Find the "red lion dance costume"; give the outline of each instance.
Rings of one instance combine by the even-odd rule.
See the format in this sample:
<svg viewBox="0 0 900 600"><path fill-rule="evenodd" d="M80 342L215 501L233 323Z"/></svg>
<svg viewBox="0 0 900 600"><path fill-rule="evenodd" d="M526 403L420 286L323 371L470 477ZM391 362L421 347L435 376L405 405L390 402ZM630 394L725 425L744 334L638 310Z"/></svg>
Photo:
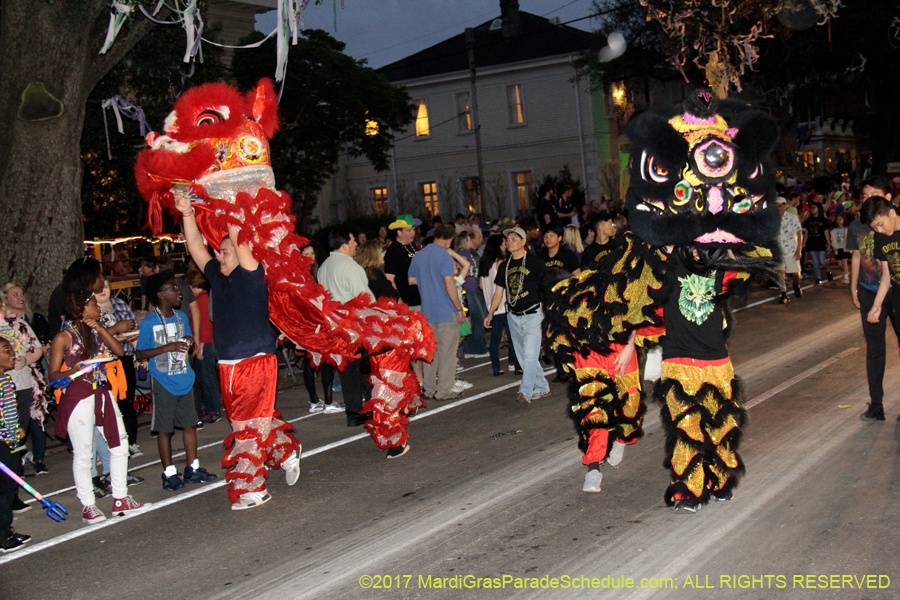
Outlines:
<svg viewBox="0 0 900 600"><path fill-rule="evenodd" d="M207 243L217 250L230 224L239 230L238 242L250 244L254 258L265 267L270 318L282 334L280 338L308 351L315 366L327 362L341 369L363 349L371 354L373 397L362 409L374 415L365 425L380 449L403 445L407 439L408 413L423 405L416 377L410 369L410 358L430 360L435 347L434 338L422 315L386 298L374 303L364 295L346 303L335 302L310 275L311 260L299 252L309 241L294 232L294 217L290 214L291 200L287 193L276 191L267 142L278 130L277 100L272 81L264 79L246 95L226 83L205 84L188 90L177 100L173 111L166 119L164 136L152 133L146 137L150 148L139 153L135 169L138 188L149 204L149 222L154 233L160 233L163 208L178 216L174 206L173 186L191 196L198 226ZM289 434L290 426L271 414L255 414L253 406L236 420L227 406L234 433L225 441L228 450L222 464L228 468L233 503L241 492L261 490L266 472L263 462L278 468L277 457L291 454L273 447L281 442L299 448L299 443ZM237 479L253 479L257 489L234 490Z"/></svg>

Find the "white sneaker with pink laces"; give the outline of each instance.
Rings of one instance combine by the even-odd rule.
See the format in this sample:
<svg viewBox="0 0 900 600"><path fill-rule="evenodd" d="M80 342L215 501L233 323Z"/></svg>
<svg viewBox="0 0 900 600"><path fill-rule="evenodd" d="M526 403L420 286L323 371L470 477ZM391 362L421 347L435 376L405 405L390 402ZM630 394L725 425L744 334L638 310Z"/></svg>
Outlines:
<svg viewBox="0 0 900 600"><path fill-rule="evenodd" d="M139 503L134 498L129 495L121 499L114 499L112 514L114 516L122 516L126 514L133 514L147 509L153 505L150 503Z"/></svg>

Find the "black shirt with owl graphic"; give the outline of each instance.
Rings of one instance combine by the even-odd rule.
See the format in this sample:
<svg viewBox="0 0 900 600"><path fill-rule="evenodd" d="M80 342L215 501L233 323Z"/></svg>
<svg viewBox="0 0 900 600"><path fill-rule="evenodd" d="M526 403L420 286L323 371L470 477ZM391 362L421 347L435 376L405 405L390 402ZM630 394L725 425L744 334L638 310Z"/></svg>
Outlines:
<svg viewBox="0 0 900 600"><path fill-rule="evenodd" d="M897 231L890 236L874 232L874 258L878 261L883 261L887 262L890 272L891 285L896 291L900 286L900 231Z"/></svg>

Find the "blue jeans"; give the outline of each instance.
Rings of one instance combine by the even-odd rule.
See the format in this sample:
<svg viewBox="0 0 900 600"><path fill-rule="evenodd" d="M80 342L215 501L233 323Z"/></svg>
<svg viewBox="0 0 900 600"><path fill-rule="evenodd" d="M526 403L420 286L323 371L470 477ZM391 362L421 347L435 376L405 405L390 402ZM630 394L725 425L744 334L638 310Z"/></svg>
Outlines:
<svg viewBox="0 0 900 600"><path fill-rule="evenodd" d="M103 475L108 475L110 472L110 463L111 455L109 447L105 439L101 433L99 427L94 427L93 436L93 452L90 463L91 478L98 475L96 468L97 457L99 457L102 467Z"/></svg>
<svg viewBox="0 0 900 600"><path fill-rule="evenodd" d="M812 262L814 278L818 281L822 280L820 273L819 264L824 268L825 273L829 273L829 271L826 260L826 251L808 251Z"/></svg>
<svg viewBox="0 0 900 600"><path fill-rule="evenodd" d="M206 414L220 414L221 406L221 401L220 390L217 371L217 356L212 344L206 343L203 347L203 352L204 358L195 360L196 375L202 391L203 401Z"/></svg>
<svg viewBox="0 0 900 600"><path fill-rule="evenodd" d="M499 349L502 337L503 329L507 331L510 340L509 351L509 364L517 371L521 370L512 341L512 337L507 317L508 313L494 314L491 322L490 351L492 368L495 373L501 370L501 366L499 354Z"/></svg>
<svg viewBox="0 0 900 600"><path fill-rule="evenodd" d="M469 312L468 315L471 319L471 327L472 331L471 335L466 336L462 344L463 354L484 354L488 351L485 342L485 331L483 323L487 313L486 309L480 297L476 294L467 294Z"/></svg>
<svg viewBox="0 0 900 600"><path fill-rule="evenodd" d="M518 391L524 394L530 398L535 391L544 393L549 392L549 384L545 377L539 361L541 349L542 331L542 309L538 309L536 313L518 316L509 312L508 320L512 343L518 351L518 356L524 375Z"/></svg>

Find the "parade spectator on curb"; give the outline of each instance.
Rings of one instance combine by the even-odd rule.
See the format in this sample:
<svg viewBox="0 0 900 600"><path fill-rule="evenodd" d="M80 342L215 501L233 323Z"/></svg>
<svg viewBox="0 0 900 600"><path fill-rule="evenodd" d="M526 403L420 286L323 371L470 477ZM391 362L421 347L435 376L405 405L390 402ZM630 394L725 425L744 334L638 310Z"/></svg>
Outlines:
<svg viewBox="0 0 900 600"><path fill-rule="evenodd" d="M509 342L509 352L508 359L509 367L515 375L521 375L522 371L517 359L508 322L505 290L501 288L501 300L490 323L491 330L489 350L494 377L505 374L501 367L499 352L504 329L506 331ZM502 235L492 235L488 240L479 265L480 279L480 286L485 298L493 299L497 287L494 282L500 263L505 256L506 240Z"/></svg>
<svg viewBox="0 0 900 600"><path fill-rule="evenodd" d="M594 241L585 249L581 261L582 269L592 269L596 268L602 258L612 251L616 246L615 238L617 231L617 226L613 215L608 212L601 212L592 219L591 227L594 232Z"/></svg>
<svg viewBox="0 0 900 600"><path fill-rule="evenodd" d="M538 191L538 200L536 212L537 219L541 229L552 223L559 223L558 206L553 197L553 188L551 184L546 183L541 185ZM526 233L530 230L525 228Z"/></svg>
<svg viewBox="0 0 900 600"><path fill-rule="evenodd" d="M409 214L400 214L394 222L389 225L389 229L396 231L396 243L389 246L385 254L385 275L399 292L401 300L414 310L421 310L421 300L418 287L408 283L408 272L412 259L417 252L413 242L416 236L416 229L421 223L420 219L415 219Z"/></svg>
<svg viewBox="0 0 900 600"><path fill-rule="evenodd" d="M441 224L435 230L435 240L413 257L409 271L409 285L418 285L422 295L422 311L434 333L437 345L432 362L426 364L424 370L424 396L438 400L447 400L460 396L454 390L457 361L456 353L460 335L460 325L466 318L454 281L454 260L447 251L456 236L455 227Z"/></svg>
<svg viewBox="0 0 900 600"><path fill-rule="evenodd" d="M354 235L343 229L335 229L330 232L328 238L331 253L319 268L319 282L330 294L333 300L340 302L347 302L363 294L374 300L374 296L369 289L367 276L364 270L354 259L357 252L357 244ZM371 416L370 412L362 414L362 408L371 397L371 391L363 371L368 369L368 354L363 351L358 359L349 363L339 375L341 382L348 427L362 426Z"/></svg>
<svg viewBox="0 0 900 600"><path fill-rule="evenodd" d="M200 319L199 308L195 296L187 282L181 277L176 277L177 284L181 290L183 299L189 316L192 329L198 337L202 334L202 324ZM153 273L165 272L166 271L174 273L174 264L168 255L161 255L155 258ZM191 350L195 356L198 350L196 346Z"/></svg>
<svg viewBox="0 0 900 600"><path fill-rule="evenodd" d="M397 301L399 300L399 294L384 274L384 259L381 242L375 239L357 248L355 260L364 270L368 279L368 287L376 299L387 298Z"/></svg>
<svg viewBox="0 0 900 600"><path fill-rule="evenodd" d="M568 225L564 227L563 240L563 247L567 248L574 253L580 265L584 250L581 234L578 226L574 225Z"/></svg>
<svg viewBox="0 0 900 600"><path fill-rule="evenodd" d="M521 219L521 228L526 234L526 238L527 248L536 253L542 249L542 242L541 244L542 232L535 217L530 216L526 216ZM505 229L501 230L502 231L509 229L509 226Z"/></svg>
<svg viewBox="0 0 900 600"><path fill-rule="evenodd" d="M893 292L889 287L882 302L878 320L873 322L868 319L880 288L882 269L874 255L874 232L863 220L856 220L849 224L847 246L851 253L851 271L850 288L852 301L860 311L863 331L866 341L866 371L870 400L866 411L860 415L860 419L866 421L884 421L883 397L884 393L883 385L886 357L886 329L888 318L895 333L899 338L898 316L894 312ZM860 197L864 200L878 196L892 199L889 180L882 177L874 177L863 182L860 187Z"/></svg>
<svg viewBox="0 0 900 600"><path fill-rule="evenodd" d="M573 186L569 184L562 184L557 205L557 216L560 225L564 226L572 223L572 219L577 215L577 211L573 206L571 202L571 198L574 192Z"/></svg>
<svg viewBox="0 0 900 600"><path fill-rule="evenodd" d="M109 280L104 280L103 292L96 295L98 304L101 310L101 324L120 341L126 353L120 359L127 384L125 398L116 400L120 410L128 437L130 458L143 455L137 443L137 431L138 427L137 416L134 406L134 401L136 389L136 375L134 355L134 336L121 337L136 330L134 314L125 302L117 298L111 297Z"/></svg>
<svg viewBox="0 0 900 600"><path fill-rule="evenodd" d="M197 456L198 442L197 425L199 418L196 412L194 397L195 374L189 363L188 356L194 341L187 317L180 309L182 304L182 293L172 272L164 271L151 276L146 283L146 294L149 302L155 306L153 314L142 320L136 351L136 359L148 361L152 382L153 404L151 429L158 432L157 445L162 468L162 486L165 491L176 491L184 487L185 483L195 484L213 481L218 477L201 467ZM172 439L176 428L182 429L182 439L186 457L183 480L173 462L172 453Z"/></svg>
<svg viewBox="0 0 900 600"><path fill-rule="evenodd" d="M849 283L849 278L850 272L848 266L850 255L847 249L847 217L845 213L836 214L835 221L835 225L830 234L832 246L835 252L835 257L841 268L842 276L841 283Z"/></svg>
<svg viewBox="0 0 900 600"><path fill-rule="evenodd" d="M462 344L464 358L485 358L489 355L485 340L485 331L483 323L486 313L486 309L478 295L478 266L473 253L480 246L481 238L481 233L467 230L459 233L454 241L453 250L468 262L469 267L462 285L468 307L468 317L471 317L471 335L466 336Z"/></svg>
<svg viewBox="0 0 900 600"><path fill-rule="evenodd" d="M11 452L18 443L18 437L24 437L25 432L18 422L17 418L18 412L15 397L15 387L8 373L13 370L17 354L16 349L19 343L16 339L0 333L0 394L2 394L0 417L0 426L4 435L0 439L0 462L14 472L19 472L21 467L21 452ZM4 474L0 479L0 551L5 552L13 551L31 539L31 536L17 533L12 526L14 518L14 505L18 498L17 494L19 486L14 480Z"/></svg>
<svg viewBox="0 0 900 600"><path fill-rule="evenodd" d="M543 239L544 241L544 248L538 255L544 263L547 269L560 269L573 276L577 276L581 272L580 264L574 252L562 245L564 229L561 225L555 224L551 224L546 227Z"/></svg>
<svg viewBox="0 0 900 600"><path fill-rule="evenodd" d="M59 406L55 416L56 421L55 432L58 437L68 437L73 449L73 476L77 495L83 506L82 520L89 525L107 520L105 514L96 506L90 467L93 451L94 427L99 428L110 449L110 476L114 501L112 511L114 517L143 510L150 506L136 501L127 494L128 449L126 432L120 411L113 399L113 390L107 370L103 365L73 380L67 376L81 369L85 361L98 359L110 355L121 356L125 353L120 343L99 322L101 312L94 296L95 291L102 291L103 280L98 262L92 259L76 260L67 271L63 284L66 300L67 328L55 337L52 344L49 371L49 380L68 379L66 386L60 391Z"/></svg>
<svg viewBox="0 0 900 600"><path fill-rule="evenodd" d="M550 396L549 384L544 376L539 360L541 345L541 327L543 315L540 294L540 281L547 269L539 258L525 248L525 233L520 227L504 230L509 257L500 264L494 283L497 287L494 293L485 323L488 328L503 298L501 289L506 291L509 324L513 344L519 352L518 357L524 372L517 396L517 403L528 407L532 400Z"/></svg>
<svg viewBox="0 0 900 600"><path fill-rule="evenodd" d="M200 336L194 341L198 346L194 362L196 377L199 383L202 394L203 416L201 420L206 423L212 424L221 420L221 403L220 386L217 373L218 363L213 340L213 326L210 316L210 308L209 283L204 275L197 270L189 270L185 275L185 279L197 299L200 314L201 328Z"/></svg>
<svg viewBox="0 0 900 600"><path fill-rule="evenodd" d="M806 248L812 261L813 272L816 284L821 284L823 279L820 268L824 270L828 281L833 281L833 276L828 267L826 257L831 245L829 233L832 225L824 215L822 207L817 201L809 204L810 215L804 224L807 231Z"/></svg>
<svg viewBox="0 0 900 600"><path fill-rule="evenodd" d="M309 398L309 413L338 413L346 411L343 406L333 401L334 366L323 362L318 369L320 376L323 393L322 400L318 395L316 389L316 375L311 366L311 360L309 354L304 351L298 351L297 355L302 355L301 363L304 382ZM313 246L307 245L300 250L302 255L312 259L310 266L310 273L313 279L318 283L318 267ZM380 246L381 242L376 239L368 244L376 244Z"/></svg>
<svg viewBox="0 0 900 600"><path fill-rule="evenodd" d="M44 462L47 438L43 427L48 415L47 401L44 394L46 389L41 360L44 355L44 343L30 323L37 323L44 331L48 329L43 318L30 312L24 288L18 283L13 282L5 284L0 291L0 302L3 318L0 322L0 331L21 341L21 353L15 360L14 368L7 373L12 379L17 391L18 423L24 429L27 436L31 438L32 450L32 465L36 475L42 475L49 471ZM16 507L19 511L23 506L17 500Z"/></svg>
<svg viewBox="0 0 900 600"><path fill-rule="evenodd" d="M800 285L800 260L802 249L802 227L796 215L788 211L787 200L779 195L776 200L776 205L781 215L781 224L779 239L782 254L781 263L776 266L777 282L781 296L778 303L785 304L789 302L786 285L786 275L790 275L793 282L793 289L795 298L802 298L802 292Z"/></svg>

